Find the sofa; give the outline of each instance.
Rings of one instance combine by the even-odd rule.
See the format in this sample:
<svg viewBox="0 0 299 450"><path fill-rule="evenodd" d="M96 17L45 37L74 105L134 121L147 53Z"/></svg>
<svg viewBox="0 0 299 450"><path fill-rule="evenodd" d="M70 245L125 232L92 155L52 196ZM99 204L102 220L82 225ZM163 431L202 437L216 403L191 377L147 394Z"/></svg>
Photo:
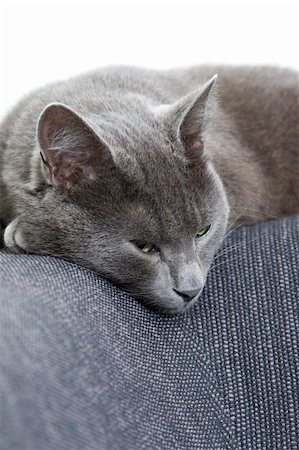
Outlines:
<svg viewBox="0 0 299 450"><path fill-rule="evenodd" d="M10 254L6 249L0 252L1 309L0 314L0 450L187 450L200 449L294 450L299 448L299 217L288 217L239 228L231 233L213 263L204 291L194 307L180 316L162 316L148 310L137 301L91 271L54 257Z"/></svg>

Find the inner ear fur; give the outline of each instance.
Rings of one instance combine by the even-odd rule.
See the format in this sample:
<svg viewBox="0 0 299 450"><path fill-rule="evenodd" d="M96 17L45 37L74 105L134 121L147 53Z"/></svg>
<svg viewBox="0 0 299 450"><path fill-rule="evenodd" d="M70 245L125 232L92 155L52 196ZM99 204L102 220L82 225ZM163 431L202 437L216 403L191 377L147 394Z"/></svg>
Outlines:
<svg viewBox="0 0 299 450"><path fill-rule="evenodd" d="M205 124L207 120L207 106L209 97L212 89L217 79L217 75L215 75L202 86L180 99L170 107L168 114L168 119L172 125L172 134L176 140L183 143L185 150L187 156L193 156L196 152L199 153L203 150L203 144L202 135Z"/></svg>
<svg viewBox="0 0 299 450"><path fill-rule="evenodd" d="M38 122L37 131L37 139L39 146L46 179L49 184L58 187L69 190L82 179L93 179L95 175L96 167L105 161L109 153L108 145L101 139L97 135L85 120L68 106L58 103L54 103L47 106L41 114Z"/></svg>

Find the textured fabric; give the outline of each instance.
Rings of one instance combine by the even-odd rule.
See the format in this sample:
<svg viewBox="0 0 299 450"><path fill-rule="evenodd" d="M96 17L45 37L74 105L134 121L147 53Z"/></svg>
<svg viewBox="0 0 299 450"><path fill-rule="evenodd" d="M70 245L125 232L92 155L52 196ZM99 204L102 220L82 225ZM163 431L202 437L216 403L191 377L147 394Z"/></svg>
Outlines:
<svg viewBox="0 0 299 450"><path fill-rule="evenodd" d="M55 258L19 255L1 254L0 373L0 448L4 450L56 450L60 449L133 450L251 449L290 450L299 449L299 218L289 218L241 228L230 235L215 261L202 296L194 308L181 317L162 317L147 310L135 300L89 271Z"/></svg>

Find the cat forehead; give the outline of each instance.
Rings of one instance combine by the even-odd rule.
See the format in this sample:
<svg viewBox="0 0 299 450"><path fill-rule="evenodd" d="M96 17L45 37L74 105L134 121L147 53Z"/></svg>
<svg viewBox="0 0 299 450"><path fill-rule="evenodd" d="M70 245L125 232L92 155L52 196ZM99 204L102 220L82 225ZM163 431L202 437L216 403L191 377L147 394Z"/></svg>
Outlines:
<svg viewBox="0 0 299 450"><path fill-rule="evenodd" d="M128 232L135 231L140 234L147 232L158 239L169 239L176 233L185 235L189 229L193 229L205 222L206 218L215 212L215 203L210 195L207 182L202 186L200 182L195 181L188 183L183 175L181 181L174 173L159 176L155 173L150 179L145 179L143 183L132 183L128 180L117 185L108 183L108 189L101 193L98 201L94 202L94 211L96 218L100 215L104 223L108 221L111 226L112 222L116 230L120 228L127 228Z"/></svg>
<svg viewBox="0 0 299 450"><path fill-rule="evenodd" d="M196 230L201 222L201 214L195 203L189 203L187 207L183 208L183 205L174 202L172 205L167 205L162 202L147 202L145 199L137 204L131 204L126 207L121 215L120 220L116 219L115 223L118 231L124 232L127 237L134 239L147 239L159 242L163 241L168 243L174 239L179 240L190 233L192 233Z"/></svg>
<svg viewBox="0 0 299 450"><path fill-rule="evenodd" d="M159 218L160 222L171 224L179 219L181 221L180 228L185 223L187 227L191 224L201 223L208 217L214 216L217 211L218 203L221 196L212 172L209 170L209 166L203 166L201 173L194 172L184 161L177 161L173 154L167 161L164 168L162 162L156 159L154 164L150 168L150 176L146 178L146 182L141 186L136 198L128 206L133 217L144 220L148 217Z"/></svg>
<svg viewBox="0 0 299 450"><path fill-rule="evenodd" d="M128 150L140 149L141 145L150 144L156 147L170 143L162 121L157 118L151 111L144 107L138 109L132 105L130 108L127 104L125 108L120 107L114 110L105 111L100 114L90 116L89 120L95 132L101 137L112 147L123 147Z"/></svg>
<svg viewBox="0 0 299 450"><path fill-rule="evenodd" d="M184 156L183 152L179 152L170 138L163 122L156 117L153 113L145 108L138 110L131 108L128 110L128 105L125 110L120 114L118 110L112 110L101 114L89 117L88 120L96 134L106 142L113 156L114 161L117 167L129 177L133 183L140 181L145 177L149 181L154 181L158 183L159 178L164 177L171 171L175 171L179 167L183 170L187 162ZM176 176L181 175L177 171Z"/></svg>

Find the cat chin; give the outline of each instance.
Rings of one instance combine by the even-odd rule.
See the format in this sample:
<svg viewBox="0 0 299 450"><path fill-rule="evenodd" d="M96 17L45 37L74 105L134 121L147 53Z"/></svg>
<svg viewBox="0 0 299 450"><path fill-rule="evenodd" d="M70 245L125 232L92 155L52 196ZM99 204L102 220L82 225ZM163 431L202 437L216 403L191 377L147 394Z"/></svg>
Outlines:
<svg viewBox="0 0 299 450"><path fill-rule="evenodd" d="M193 307L194 304L198 301L198 297L197 297L188 303L183 303L180 305L174 306L163 304L145 304L146 308L160 315L167 316L175 316L183 314L188 310Z"/></svg>
<svg viewBox="0 0 299 450"><path fill-rule="evenodd" d="M156 306L154 306L150 305L152 306L147 306L147 308L160 315L165 316L178 316L183 314L189 309L193 306L191 305L189 305L181 307L172 308L162 307L158 305Z"/></svg>

